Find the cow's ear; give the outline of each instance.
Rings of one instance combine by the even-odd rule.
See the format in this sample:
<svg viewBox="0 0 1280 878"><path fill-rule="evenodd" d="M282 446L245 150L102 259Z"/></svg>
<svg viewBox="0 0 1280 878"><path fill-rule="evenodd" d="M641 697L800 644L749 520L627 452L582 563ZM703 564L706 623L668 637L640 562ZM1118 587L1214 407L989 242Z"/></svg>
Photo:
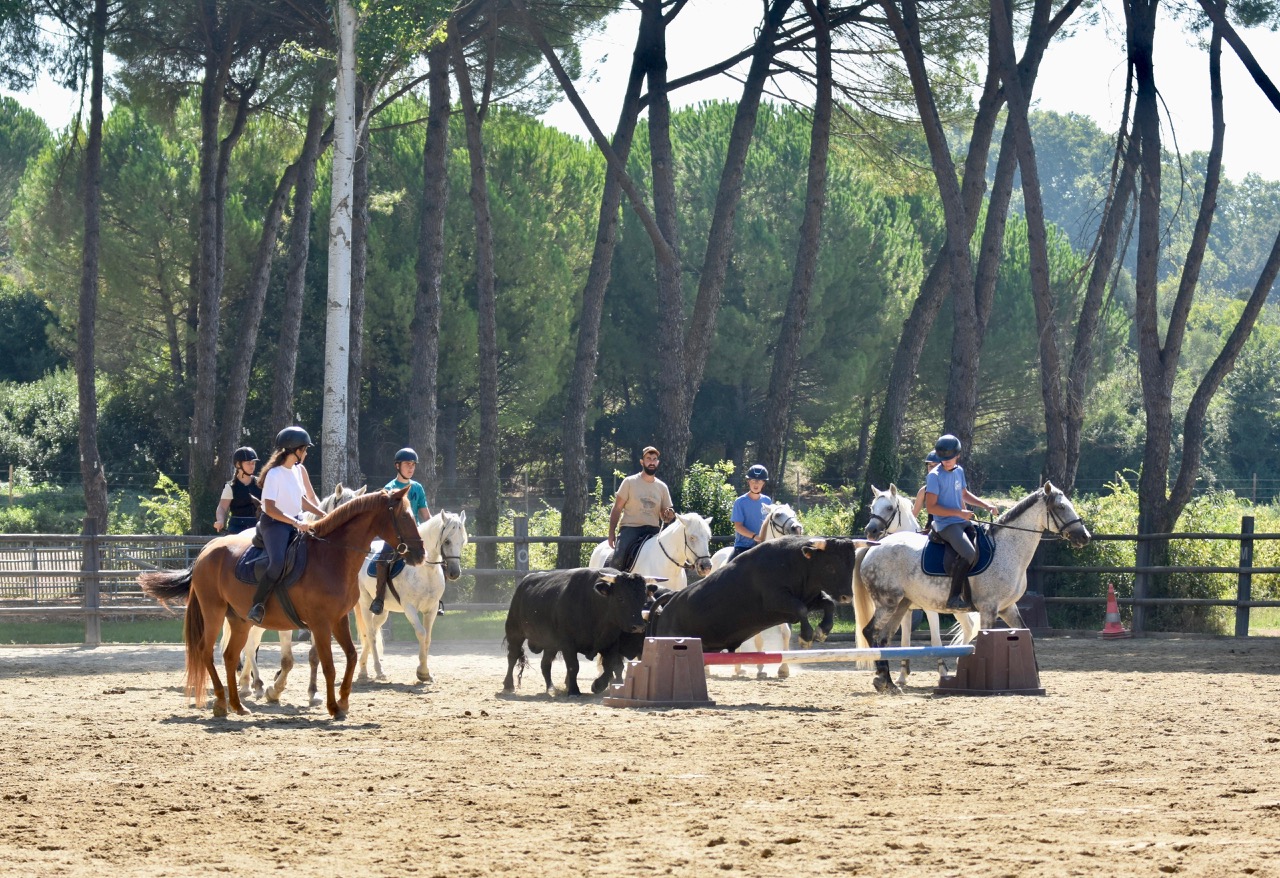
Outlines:
<svg viewBox="0 0 1280 878"><path fill-rule="evenodd" d="M817 551L825 551L826 547L826 538L810 538L802 548L803 555L807 558L812 558L813 553Z"/></svg>
<svg viewBox="0 0 1280 878"><path fill-rule="evenodd" d="M594 585L594 590L601 595L608 597L611 593L613 589L612 579L597 581Z"/></svg>

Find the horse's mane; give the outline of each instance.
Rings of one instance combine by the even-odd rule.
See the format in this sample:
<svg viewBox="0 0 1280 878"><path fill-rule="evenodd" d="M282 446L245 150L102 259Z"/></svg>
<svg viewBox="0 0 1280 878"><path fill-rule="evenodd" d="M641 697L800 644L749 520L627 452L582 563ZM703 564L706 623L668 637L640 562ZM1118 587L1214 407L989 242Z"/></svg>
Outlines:
<svg viewBox="0 0 1280 878"><path fill-rule="evenodd" d="M1014 506L1001 515L993 524L998 525L1005 524L1012 521L1044 498L1044 489L1040 488L1025 497Z"/></svg>
<svg viewBox="0 0 1280 878"><path fill-rule="evenodd" d="M373 493L368 493L350 500L319 519L314 524L316 536L323 537L331 534L355 517L378 507L386 501L388 496L387 492L380 490Z"/></svg>

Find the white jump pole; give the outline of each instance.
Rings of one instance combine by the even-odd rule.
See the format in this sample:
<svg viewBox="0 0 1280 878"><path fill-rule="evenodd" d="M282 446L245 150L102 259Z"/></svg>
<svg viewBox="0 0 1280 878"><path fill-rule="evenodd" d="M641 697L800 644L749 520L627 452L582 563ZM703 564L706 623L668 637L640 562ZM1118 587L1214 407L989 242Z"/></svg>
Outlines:
<svg viewBox="0 0 1280 878"><path fill-rule="evenodd" d="M704 665L732 665L829 662L851 662L869 660L906 660L932 658L956 658L974 654L973 645L958 646L865 648L857 649L814 649L810 650L767 652L708 653L703 655Z"/></svg>

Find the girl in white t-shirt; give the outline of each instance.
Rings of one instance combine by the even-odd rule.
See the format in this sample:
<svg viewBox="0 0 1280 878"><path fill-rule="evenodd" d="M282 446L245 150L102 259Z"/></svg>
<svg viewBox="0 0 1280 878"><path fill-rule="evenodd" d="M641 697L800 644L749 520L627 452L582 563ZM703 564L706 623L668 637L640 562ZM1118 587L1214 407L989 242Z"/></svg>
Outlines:
<svg viewBox="0 0 1280 878"><path fill-rule="evenodd" d="M301 518L304 510L319 515L323 514L303 462L311 444L309 435L303 428L294 426L282 430L276 437L276 447L260 477L263 511L259 526L268 558L267 569L259 580L247 619L256 624L262 622L265 614L265 604L283 570L286 549L293 529L305 532L311 530L311 524Z"/></svg>

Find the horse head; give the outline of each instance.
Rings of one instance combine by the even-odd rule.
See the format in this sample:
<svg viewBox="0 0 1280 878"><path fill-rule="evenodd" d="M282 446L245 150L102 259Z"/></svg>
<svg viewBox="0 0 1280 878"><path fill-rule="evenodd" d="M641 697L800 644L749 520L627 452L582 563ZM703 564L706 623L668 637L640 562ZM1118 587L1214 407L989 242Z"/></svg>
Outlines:
<svg viewBox="0 0 1280 878"><path fill-rule="evenodd" d="M873 498L870 508L870 517L865 530L865 537L870 540L878 540L889 534L906 529L913 524L910 514L911 506L905 495L899 494L895 484L891 484L889 489L884 492L872 485Z"/></svg>
<svg viewBox="0 0 1280 878"><path fill-rule="evenodd" d="M1068 541L1072 547L1078 549L1084 547L1091 539L1091 534L1069 499L1063 492L1047 480L1042 488L1046 512L1046 529L1051 529Z"/></svg>
<svg viewBox="0 0 1280 878"><path fill-rule="evenodd" d="M675 523L683 526L685 559L684 566L693 568L700 577L710 573L712 568L710 553L711 525L712 518L704 518L696 513L677 514Z"/></svg>
<svg viewBox="0 0 1280 878"><path fill-rule="evenodd" d="M762 540L765 541L788 535L799 536L804 534L804 527L789 504L783 503L765 504L762 508L765 518L762 528Z"/></svg>
<svg viewBox="0 0 1280 878"><path fill-rule="evenodd" d="M466 517L465 511L458 514L449 513L442 510L422 524L419 529L424 545L430 543L436 547L435 554L439 557L429 559L431 563L439 563L446 578L450 581L457 581L461 575L461 553L468 540L468 535L465 527Z"/></svg>

